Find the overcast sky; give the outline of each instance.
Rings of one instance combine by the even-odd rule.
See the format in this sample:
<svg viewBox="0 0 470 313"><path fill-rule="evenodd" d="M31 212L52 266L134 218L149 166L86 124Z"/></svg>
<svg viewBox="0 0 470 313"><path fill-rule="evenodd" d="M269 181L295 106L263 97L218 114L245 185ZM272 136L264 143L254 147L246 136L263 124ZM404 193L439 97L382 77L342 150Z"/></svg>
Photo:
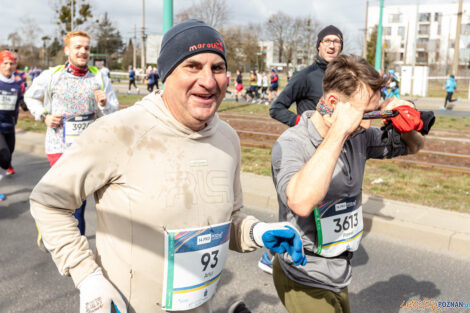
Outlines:
<svg viewBox="0 0 470 313"><path fill-rule="evenodd" d="M362 36L365 20L366 0L288 0L226 0L229 7L231 24L243 24L264 22L269 16L279 11L292 16L311 16L322 25L334 24L339 27L352 47L345 47L346 52L360 53ZM54 18L54 12L52 4L57 0L0 0L2 13L0 21L0 43L7 44L8 34L20 30L22 21L27 18L31 19L42 31L39 38L45 35L54 35L56 28ZM125 40L133 35L134 23L139 28L142 24L142 11L141 0L130 1L126 0L88 0L93 5L95 17L107 12L113 23L120 31ZM162 33L162 6L163 0L145 0L146 15L145 17L147 33ZM174 0L174 14L190 6L195 0ZM385 5L407 4L414 3L418 0L385 0ZM457 0L420 0L420 4L429 3L440 3L444 2L457 3ZM369 0L369 6L378 5L379 0Z"/></svg>

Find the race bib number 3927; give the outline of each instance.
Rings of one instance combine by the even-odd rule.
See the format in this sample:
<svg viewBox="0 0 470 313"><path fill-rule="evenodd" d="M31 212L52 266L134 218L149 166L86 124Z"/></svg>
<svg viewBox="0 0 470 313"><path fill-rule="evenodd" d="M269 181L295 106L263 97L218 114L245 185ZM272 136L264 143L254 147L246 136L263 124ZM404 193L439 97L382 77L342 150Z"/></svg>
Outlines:
<svg viewBox="0 0 470 313"><path fill-rule="evenodd" d="M67 147L69 147L81 134L90 124L94 122L96 118L94 113L89 114L72 117L64 120L63 136L63 140Z"/></svg>
<svg viewBox="0 0 470 313"><path fill-rule="evenodd" d="M168 230L165 234L165 251L164 274L162 301L162 308L169 311L174 311L189 310L198 307L211 298L215 292L217 284L224 266L228 251L231 221L221 224L213 225L196 229L174 230Z"/></svg>

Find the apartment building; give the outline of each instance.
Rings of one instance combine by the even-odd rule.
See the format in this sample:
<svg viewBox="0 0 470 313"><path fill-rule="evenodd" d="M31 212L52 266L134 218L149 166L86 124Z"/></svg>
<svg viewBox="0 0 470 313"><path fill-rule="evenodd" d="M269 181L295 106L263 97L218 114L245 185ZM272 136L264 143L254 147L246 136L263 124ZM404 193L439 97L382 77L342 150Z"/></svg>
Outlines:
<svg viewBox="0 0 470 313"><path fill-rule="evenodd" d="M383 43L385 47L385 56L391 63L395 67L406 64L412 64L415 55L415 65L427 65L433 67L447 68L451 67L454 54L454 45L455 41L458 6L458 0L450 3L428 4L420 4L412 3L405 5L385 5L383 11ZM460 65L467 65L470 58L470 3L463 3L459 60ZM378 5L368 7L368 37L373 32L374 26L378 25L380 8Z"/></svg>

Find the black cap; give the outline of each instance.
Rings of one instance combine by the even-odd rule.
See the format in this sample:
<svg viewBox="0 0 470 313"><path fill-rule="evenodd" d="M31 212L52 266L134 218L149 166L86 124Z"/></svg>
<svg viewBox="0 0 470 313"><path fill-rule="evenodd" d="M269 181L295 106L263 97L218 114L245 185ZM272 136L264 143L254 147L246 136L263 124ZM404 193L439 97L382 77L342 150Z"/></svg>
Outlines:
<svg viewBox="0 0 470 313"><path fill-rule="evenodd" d="M320 43L323 39L326 36L331 35L335 35L339 37L341 41L341 50L339 51L342 51L343 47L343 35L341 31L336 27L332 25L329 25L321 30L318 34L316 49L318 50Z"/></svg>
<svg viewBox="0 0 470 313"><path fill-rule="evenodd" d="M174 26L163 36L160 54L157 61L159 75L163 83L179 64L189 57L199 53L210 52L218 54L223 58L226 64L225 44L222 37L219 32L212 27L199 20L191 19Z"/></svg>

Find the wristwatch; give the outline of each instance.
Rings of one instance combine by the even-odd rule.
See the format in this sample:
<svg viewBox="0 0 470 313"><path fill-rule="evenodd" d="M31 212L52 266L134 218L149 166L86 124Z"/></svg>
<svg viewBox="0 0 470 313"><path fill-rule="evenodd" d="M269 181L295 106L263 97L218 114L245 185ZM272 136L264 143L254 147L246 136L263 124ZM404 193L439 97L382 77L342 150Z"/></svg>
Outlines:
<svg viewBox="0 0 470 313"><path fill-rule="evenodd" d="M260 247L254 238L254 236L253 232L254 228L259 222L255 222L251 227L249 233L250 239L259 247Z"/></svg>
<svg viewBox="0 0 470 313"><path fill-rule="evenodd" d="M42 113L40 116L41 121L44 122L47 115L47 113Z"/></svg>

